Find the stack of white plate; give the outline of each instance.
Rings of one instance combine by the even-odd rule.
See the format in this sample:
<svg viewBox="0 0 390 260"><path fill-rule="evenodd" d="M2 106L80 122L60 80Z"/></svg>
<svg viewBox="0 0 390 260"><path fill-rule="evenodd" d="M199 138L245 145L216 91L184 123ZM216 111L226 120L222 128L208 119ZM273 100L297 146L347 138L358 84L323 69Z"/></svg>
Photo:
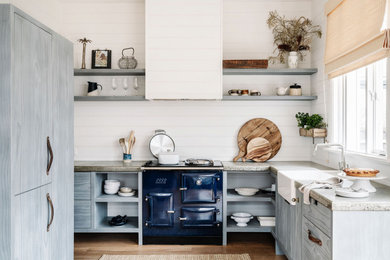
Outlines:
<svg viewBox="0 0 390 260"><path fill-rule="evenodd" d="M116 194L119 190L120 185L120 181L118 180L105 180L104 185L104 192L107 194L111 195Z"/></svg>

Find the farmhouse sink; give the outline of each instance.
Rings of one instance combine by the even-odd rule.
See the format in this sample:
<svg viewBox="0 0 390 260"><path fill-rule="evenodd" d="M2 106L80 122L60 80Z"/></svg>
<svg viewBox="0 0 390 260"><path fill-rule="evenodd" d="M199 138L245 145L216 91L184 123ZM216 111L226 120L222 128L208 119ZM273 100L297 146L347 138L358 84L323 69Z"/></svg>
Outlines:
<svg viewBox="0 0 390 260"><path fill-rule="evenodd" d="M288 202L292 205L296 205L295 198L297 198L296 192L295 181L300 181L306 183L313 181L323 181L335 176L338 171L332 171L310 170L301 170L297 171L279 171L277 175L278 187L278 193Z"/></svg>

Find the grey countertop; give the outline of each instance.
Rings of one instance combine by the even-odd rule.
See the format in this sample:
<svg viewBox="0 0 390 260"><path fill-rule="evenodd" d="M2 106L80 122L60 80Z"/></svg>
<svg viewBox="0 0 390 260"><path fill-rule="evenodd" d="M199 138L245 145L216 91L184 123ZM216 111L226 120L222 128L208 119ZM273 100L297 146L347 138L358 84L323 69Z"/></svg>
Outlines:
<svg viewBox="0 0 390 260"><path fill-rule="evenodd" d="M330 169L330 168L308 161L294 161L272 162L261 163L251 162L233 162L223 161L224 170L229 171L271 171L275 173L279 170L294 170L311 169L326 170ZM146 161L133 161L130 163L125 163L122 161L74 161L74 172L113 172L117 171L122 172L130 172L139 171L141 167Z"/></svg>
<svg viewBox="0 0 390 260"><path fill-rule="evenodd" d="M140 171L142 165L146 163L146 161L133 161L130 163L125 163L122 161L75 161L74 164L74 171L77 172L136 172Z"/></svg>
<svg viewBox="0 0 390 260"><path fill-rule="evenodd" d="M390 188L386 186L377 183L373 185L377 188L377 193L371 193L368 198L345 198L336 196L333 189L315 189L310 191L310 196L322 204L331 209L337 211L390 211ZM300 170L321 170L328 171L333 169L308 161L292 161L274 162L269 162L264 163L246 162L223 162L224 170L228 171L243 172L247 171L258 172L270 171L276 174L280 171L286 172ZM74 168L74 172L133 172L140 171L141 167L146 161L134 161L128 164L121 161L75 161ZM300 182L297 182L297 186L299 186Z"/></svg>

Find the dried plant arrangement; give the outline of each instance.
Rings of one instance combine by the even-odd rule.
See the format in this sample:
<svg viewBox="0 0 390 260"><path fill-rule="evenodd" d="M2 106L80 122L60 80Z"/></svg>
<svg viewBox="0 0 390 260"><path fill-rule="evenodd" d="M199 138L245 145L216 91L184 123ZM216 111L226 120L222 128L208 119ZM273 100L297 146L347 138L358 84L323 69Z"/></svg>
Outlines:
<svg viewBox="0 0 390 260"><path fill-rule="evenodd" d="M297 52L301 61L303 60L304 55L303 51L309 51L312 40L312 38L316 36L321 38L322 34L321 29L319 25L313 25L313 22L309 19L302 16L298 18L288 19L284 16L279 15L276 11L271 11L267 20L267 26L271 29L274 36L274 44L277 46L274 52L277 50L279 51L278 55L274 57L270 57L270 62L275 62L275 60L279 60L282 64L286 62L286 55L290 52Z"/></svg>

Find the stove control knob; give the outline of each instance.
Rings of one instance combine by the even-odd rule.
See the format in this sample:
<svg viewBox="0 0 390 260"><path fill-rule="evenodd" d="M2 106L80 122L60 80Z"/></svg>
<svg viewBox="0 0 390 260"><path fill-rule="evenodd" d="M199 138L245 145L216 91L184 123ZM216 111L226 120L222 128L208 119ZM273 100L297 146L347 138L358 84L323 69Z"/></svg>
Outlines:
<svg viewBox="0 0 390 260"><path fill-rule="evenodd" d="M202 186L202 181L203 180L199 179L196 181L196 185L200 186L201 184Z"/></svg>

